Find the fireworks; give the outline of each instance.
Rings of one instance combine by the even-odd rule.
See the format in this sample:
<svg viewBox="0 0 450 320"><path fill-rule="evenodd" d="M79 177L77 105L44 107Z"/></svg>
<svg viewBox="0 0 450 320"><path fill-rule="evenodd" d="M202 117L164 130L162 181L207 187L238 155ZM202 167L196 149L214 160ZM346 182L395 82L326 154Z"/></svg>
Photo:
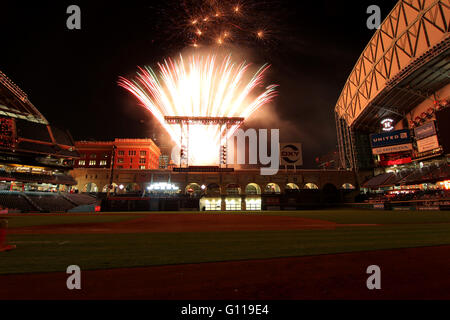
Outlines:
<svg viewBox="0 0 450 320"><path fill-rule="evenodd" d="M161 9L161 15L166 22L160 30L166 41L171 43L170 47L179 46L177 47L191 46L197 48L208 46L218 46L222 47L232 45L248 46L263 45L260 47L268 47L276 43L279 30L274 30L273 25L280 29L280 22L275 18L280 11L280 4L275 0L261 0L257 1L247 0L178 0L176 1L168 1L165 9Z"/></svg>
<svg viewBox="0 0 450 320"><path fill-rule="evenodd" d="M264 65L255 72L250 72L250 65L244 62L236 63L232 61L231 54L222 58L215 55L193 55L185 59L181 54L177 60L168 59L158 66L158 74L149 67L140 68L135 78L131 80L121 77L118 83L136 97L144 107L152 113L170 135L173 141L181 147L181 135L180 128L165 123L164 116L211 117L238 117L247 118L262 106L271 101L276 95L276 85L263 86L264 75L270 66ZM189 162L200 165L217 164L221 138L223 133L218 125L191 125L188 132L184 131L184 136L189 136ZM228 138L235 132L238 126L233 126L228 132Z"/></svg>

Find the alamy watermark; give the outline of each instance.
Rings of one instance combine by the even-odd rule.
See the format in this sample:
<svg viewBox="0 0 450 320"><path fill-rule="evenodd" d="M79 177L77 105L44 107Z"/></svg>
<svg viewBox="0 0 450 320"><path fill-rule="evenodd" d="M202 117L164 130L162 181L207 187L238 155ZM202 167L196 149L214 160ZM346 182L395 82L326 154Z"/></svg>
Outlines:
<svg viewBox="0 0 450 320"><path fill-rule="evenodd" d="M366 14L370 14L366 24L368 29L372 30L379 29L381 25L381 10L379 6L377 5L372 5L367 8Z"/></svg>
<svg viewBox="0 0 450 320"><path fill-rule="evenodd" d="M81 270L79 266L75 265L70 265L72 266L67 267L66 273L71 275L67 278L66 282L66 285L69 290L81 290Z"/></svg>
<svg viewBox="0 0 450 320"><path fill-rule="evenodd" d="M77 5L71 5L67 7L66 13L70 15L67 19L66 21L66 25L69 30L80 30L81 28L81 10L79 6Z"/></svg>

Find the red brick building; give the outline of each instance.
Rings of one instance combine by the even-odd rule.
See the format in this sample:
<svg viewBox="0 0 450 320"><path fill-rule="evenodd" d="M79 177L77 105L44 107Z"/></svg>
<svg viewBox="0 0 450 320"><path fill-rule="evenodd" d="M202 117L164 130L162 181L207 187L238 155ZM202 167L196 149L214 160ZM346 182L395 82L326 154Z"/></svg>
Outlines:
<svg viewBox="0 0 450 320"><path fill-rule="evenodd" d="M159 158L161 153L159 147L154 143L152 139L116 139L113 141L77 141L75 145L80 155L80 159L75 162L74 168L111 168L114 152L114 168L119 169L140 169L144 170L149 169L159 169Z"/></svg>

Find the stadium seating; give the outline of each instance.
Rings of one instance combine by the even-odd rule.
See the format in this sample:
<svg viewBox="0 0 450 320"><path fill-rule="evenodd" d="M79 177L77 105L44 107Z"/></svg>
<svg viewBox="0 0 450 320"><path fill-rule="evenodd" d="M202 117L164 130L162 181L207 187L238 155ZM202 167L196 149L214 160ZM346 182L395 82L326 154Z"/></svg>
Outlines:
<svg viewBox="0 0 450 320"><path fill-rule="evenodd" d="M366 182L364 183L363 187L366 188L374 188L379 187L379 186L384 184L388 179L393 178L391 177L395 174L389 173L386 173L379 175L372 178Z"/></svg>
<svg viewBox="0 0 450 320"><path fill-rule="evenodd" d="M10 209L10 211L27 212L65 212L81 205L91 205L97 203L97 199L91 195L83 194L56 193L46 192L30 192L8 191L0 191L0 207Z"/></svg>
<svg viewBox="0 0 450 320"><path fill-rule="evenodd" d="M4 208L7 208L11 210L15 210L23 212L35 212L39 210L36 208L28 201L24 195L18 192L2 191L0 191L0 206Z"/></svg>
<svg viewBox="0 0 450 320"><path fill-rule="evenodd" d="M70 209L74 207L72 203L71 203L65 199L58 194L54 194L50 193L49 194L36 192L37 193L29 193L29 191L26 195L44 211L53 212L65 212Z"/></svg>
<svg viewBox="0 0 450 320"><path fill-rule="evenodd" d="M78 205L88 205L93 204L97 202L97 199L94 197L90 195L86 194L64 194L64 197L68 198L70 201Z"/></svg>

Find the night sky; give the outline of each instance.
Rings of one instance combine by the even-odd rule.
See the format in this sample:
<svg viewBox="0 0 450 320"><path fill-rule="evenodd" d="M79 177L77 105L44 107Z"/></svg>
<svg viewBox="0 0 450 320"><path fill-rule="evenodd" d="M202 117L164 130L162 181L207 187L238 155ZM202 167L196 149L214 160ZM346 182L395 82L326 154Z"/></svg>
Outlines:
<svg viewBox="0 0 450 320"><path fill-rule="evenodd" d="M138 105L135 99L117 84L118 76L133 76L137 66L149 65L153 66L164 58L177 55L185 45L173 25L180 14L177 10L179 2L168 0L162 2L142 1L39 1L29 2L2 0L0 4L0 32L1 36L0 69L26 92L33 103L53 125L68 129L76 140L151 137L152 133L160 129L150 113ZM350 1L264 1L261 6L273 31L273 39L264 43L235 43L235 47L242 47L254 63L269 62L272 66L266 82L280 84L279 95L276 100L252 120L249 125L281 129L282 142L303 142L305 167L314 167L314 157L336 150L336 134L333 109L345 82L355 63L375 31L366 28L367 6L375 4L380 6L383 20L397 1L366 0ZM79 5L82 12L82 30L68 30L66 26L66 8L73 3ZM248 3L258 8L256 0ZM267 118L266 111L273 115Z"/></svg>

